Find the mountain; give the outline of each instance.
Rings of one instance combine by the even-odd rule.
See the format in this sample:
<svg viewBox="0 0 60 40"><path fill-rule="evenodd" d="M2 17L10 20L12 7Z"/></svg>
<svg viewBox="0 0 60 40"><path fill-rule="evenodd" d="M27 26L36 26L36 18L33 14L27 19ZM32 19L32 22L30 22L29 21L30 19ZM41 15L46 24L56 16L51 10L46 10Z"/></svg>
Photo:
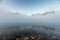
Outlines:
<svg viewBox="0 0 60 40"><path fill-rule="evenodd" d="M52 14L56 12L54 11L48 11L50 12L46 12L41 15L43 15Z"/></svg>
<svg viewBox="0 0 60 40"><path fill-rule="evenodd" d="M33 14L30 16L36 16L47 15L55 13L55 11L48 11L44 13L39 13Z"/></svg>
<svg viewBox="0 0 60 40"><path fill-rule="evenodd" d="M38 13L37 14L33 14L30 16L40 16L42 14Z"/></svg>

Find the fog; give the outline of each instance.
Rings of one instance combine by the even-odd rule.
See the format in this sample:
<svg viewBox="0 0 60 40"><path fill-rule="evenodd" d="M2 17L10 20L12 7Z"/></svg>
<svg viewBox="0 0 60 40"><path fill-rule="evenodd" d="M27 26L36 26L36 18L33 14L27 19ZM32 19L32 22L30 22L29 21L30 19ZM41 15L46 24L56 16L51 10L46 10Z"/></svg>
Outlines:
<svg viewBox="0 0 60 40"><path fill-rule="evenodd" d="M43 26L54 27L55 29L55 33L60 34L60 30L59 32L60 28L60 12L58 11L54 12L56 13L45 15L33 16L20 15L16 15L15 13L15 15L11 12L0 13L0 32L8 30L9 27L13 27L15 25L36 25Z"/></svg>

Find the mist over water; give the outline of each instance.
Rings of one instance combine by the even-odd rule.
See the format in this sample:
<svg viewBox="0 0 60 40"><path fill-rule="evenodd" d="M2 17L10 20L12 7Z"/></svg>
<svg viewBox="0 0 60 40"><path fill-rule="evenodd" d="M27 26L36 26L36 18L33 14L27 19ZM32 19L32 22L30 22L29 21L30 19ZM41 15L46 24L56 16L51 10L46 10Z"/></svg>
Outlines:
<svg viewBox="0 0 60 40"><path fill-rule="evenodd" d="M14 14L10 12L7 12L7 13L1 13L1 15L0 15L0 35L2 35L0 36L1 39L1 36L3 36L4 35L8 37L10 35L11 32L13 35L16 36L16 35L23 35L23 36L25 35L25 36L28 35L28 36L31 35L32 33L35 33L36 35L39 35L38 33L40 33L40 34L46 34L47 36L49 33L50 35L56 36L60 38L60 17L59 17L60 16L59 13L60 13L59 11L56 11L55 13L52 14L49 14L49 13L47 15L37 15L37 16L31 16L31 15L29 16L28 15L22 15L21 13L20 15ZM28 33L26 35L24 33ZM8 35L8 36L7 35ZM11 36L10 36L11 37ZM12 37L13 37L13 36Z"/></svg>
<svg viewBox="0 0 60 40"><path fill-rule="evenodd" d="M55 13L52 17L52 15L38 16L27 16L15 15L7 14L9 15L3 14L1 15L0 16L0 31L5 30L12 26L12 28L15 24L15 26L18 25L26 25L33 26L31 25L40 26L44 26L53 27L57 30L55 30L59 35L60 33L59 29L60 31L60 25L58 24L60 24L59 20L60 20L57 16L56 19L54 15L56 15ZM54 16L54 17L53 18L53 16ZM27 27L26 26L26 28L27 28Z"/></svg>

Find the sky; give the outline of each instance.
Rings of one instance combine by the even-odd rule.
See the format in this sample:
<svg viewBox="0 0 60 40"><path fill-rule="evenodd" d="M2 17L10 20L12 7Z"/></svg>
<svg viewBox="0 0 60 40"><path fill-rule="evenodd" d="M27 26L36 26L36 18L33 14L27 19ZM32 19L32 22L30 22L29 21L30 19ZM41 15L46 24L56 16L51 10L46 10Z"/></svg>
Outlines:
<svg viewBox="0 0 60 40"><path fill-rule="evenodd" d="M18 20L21 21L22 20L22 23L24 20L28 20L29 22L30 20L33 21L35 19L34 23L36 21L40 21L40 22L47 22L48 23L48 22L51 22L52 23L53 22L53 23L56 22L57 24L58 22L60 23L59 19L60 20L60 0L2 0L0 1L0 23L2 19L2 22L4 22L4 19L7 22L6 20L8 20L8 22L10 22L9 20L13 21L13 20L16 20L16 21ZM39 14L43 14L38 16L38 17L29 17L27 18L27 17L25 17L25 14L27 14L28 16L30 16L31 14L36 14L36 15L39 13ZM19 15L19 13L24 14L23 16ZM16 12L17 12L17 15L16 15ZM21 17L21 20L20 20L20 17ZM1 14L3 14L1 15ZM55 10L56 10L56 11ZM15 16L14 15L15 15ZM24 16L24 17L23 16ZM23 18L22 17L23 17ZM32 20L33 19L33 20Z"/></svg>
<svg viewBox="0 0 60 40"><path fill-rule="evenodd" d="M1 0L0 2L0 6L6 9L7 10L14 12L18 12L24 14L28 14L31 15L29 14L39 13L43 13L47 11L58 10L60 10L60 0Z"/></svg>

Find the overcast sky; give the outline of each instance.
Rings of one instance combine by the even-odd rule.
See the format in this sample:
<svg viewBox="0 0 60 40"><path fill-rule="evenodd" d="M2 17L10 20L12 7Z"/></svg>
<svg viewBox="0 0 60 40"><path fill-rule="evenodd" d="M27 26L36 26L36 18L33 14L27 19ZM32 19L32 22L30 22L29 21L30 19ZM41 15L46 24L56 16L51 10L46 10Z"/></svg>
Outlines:
<svg viewBox="0 0 60 40"><path fill-rule="evenodd" d="M0 2L0 6L4 6L2 7L5 8L7 10L14 12L24 13L28 14L39 13L43 13L47 11L56 10L60 10L60 0L1 0Z"/></svg>
<svg viewBox="0 0 60 40"><path fill-rule="evenodd" d="M39 21L42 21L42 22L57 22L57 23L59 22L60 23L59 19L60 20L60 0L0 0L0 15L1 17L0 17L0 20L3 20L4 19L9 21L8 19L10 19L10 20L14 20L14 19L20 20L21 15L19 15L19 13L24 14L26 13L26 14L44 13L48 15L39 15L38 17L31 17L31 19L29 19L30 17L27 18L27 17L24 16L24 17L21 18L21 19L24 19L23 21L26 19L27 20L29 21L31 20L32 21L32 18L34 20L35 19L37 21L39 19ZM17 16L13 16L17 14L14 14L15 13L18 12ZM52 13L52 12L49 12L49 11L55 11L55 12ZM13 12L15 12L13 13ZM11 15L9 16L9 15ZM56 11L55 10L56 10ZM1 15L2 14L2 15ZM13 14L13 15L12 14ZM6 19L5 18L6 18ZM17 19L18 18L18 19Z"/></svg>
<svg viewBox="0 0 60 40"><path fill-rule="evenodd" d="M41 14L44 13L45 15L40 15L38 17L31 17L32 19L29 19L30 17L28 17L29 18L25 17L26 15L25 16L23 15L24 17L21 18L24 19L23 22L25 19L28 20L28 21L31 20L32 21L32 19L34 20L35 19L36 20L37 19L38 20L39 19L40 22L42 20L42 22L57 22L57 23L59 22L60 23L59 19L60 20L60 0L0 0L0 15L1 17L0 18L2 20L4 19L9 21L8 19L13 20L14 18L18 20L19 19L20 20L21 15L19 15L20 12L21 14L25 14L25 13L27 14L30 15L31 14L39 13ZM13 16L16 15L16 12L17 12L17 16ZM53 13L51 11L54 11ZM1 15L1 14L3 14ZM11 15L9 16L9 15ZM57 21L59 21L57 22ZM56 10L56 11L55 11ZM15 13L15 14L14 14ZM5 19L6 18L6 19ZM18 18L18 19L17 18ZM27 19L26 19L27 18ZM29 20L28 19L29 19Z"/></svg>

